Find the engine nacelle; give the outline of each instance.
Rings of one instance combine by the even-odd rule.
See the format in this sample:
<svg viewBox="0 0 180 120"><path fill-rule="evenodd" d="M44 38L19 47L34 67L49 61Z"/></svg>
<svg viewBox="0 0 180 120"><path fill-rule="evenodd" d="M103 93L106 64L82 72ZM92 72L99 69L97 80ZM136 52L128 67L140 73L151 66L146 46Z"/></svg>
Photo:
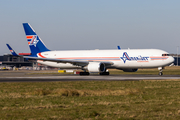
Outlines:
<svg viewBox="0 0 180 120"><path fill-rule="evenodd" d="M106 68L105 69L105 64L100 62L89 62L88 66L87 67L87 68L90 73L94 72L98 73L96 72L101 72L99 73L104 72L105 72Z"/></svg>
<svg viewBox="0 0 180 120"><path fill-rule="evenodd" d="M139 69L121 69L125 72L135 72Z"/></svg>

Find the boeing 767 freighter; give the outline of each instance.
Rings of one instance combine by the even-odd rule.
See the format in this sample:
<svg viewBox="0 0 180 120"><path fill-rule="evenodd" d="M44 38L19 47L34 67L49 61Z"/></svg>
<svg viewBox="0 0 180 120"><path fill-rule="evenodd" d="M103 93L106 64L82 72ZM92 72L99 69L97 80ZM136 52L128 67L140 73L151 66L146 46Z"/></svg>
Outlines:
<svg viewBox="0 0 180 120"><path fill-rule="evenodd" d="M49 50L40 38L36 33L29 23L23 23L23 25L25 32L27 40L29 46L31 51L31 55L29 56L22 56L25 58L33 59L37 60L38 63L53 67L56 67L62 69L81 69L85 71L80 73L80 75L89 75L89 73L98 73L101 75L109 75L109 73L106 69L117 69L122 70L125 72L135 72L140 68L158 68L159 72L159 76L163 74L162 71L164 67L170 65L174 60L175 59L166 52L162 50L156 49L133 49L101 50L89 50L57 51L53 51ZM17 55L7 43L7 45L13 55L17 56Z"/></svg>

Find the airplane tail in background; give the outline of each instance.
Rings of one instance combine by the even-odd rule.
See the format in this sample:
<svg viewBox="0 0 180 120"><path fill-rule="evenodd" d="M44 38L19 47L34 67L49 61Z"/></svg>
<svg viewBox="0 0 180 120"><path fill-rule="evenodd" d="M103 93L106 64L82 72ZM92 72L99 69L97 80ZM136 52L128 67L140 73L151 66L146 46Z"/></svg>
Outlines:
<svg viewBox="0 0 180 120"><path fill-rule="evenodd" d="M23 23L24 30L25 32L29 47L30 47L31 53L33 56L37 54L38 53L48 51L50 51L43 42L38 36L35 32L33 28L31 27L29 23Z"/></svg>
<svg viewBox="0 0 180 120"><path fill-rule="evenodd" d="M13 50L9 44L6 44L8 48L12 54L14 56L18 56L18 54Z"/></svg>

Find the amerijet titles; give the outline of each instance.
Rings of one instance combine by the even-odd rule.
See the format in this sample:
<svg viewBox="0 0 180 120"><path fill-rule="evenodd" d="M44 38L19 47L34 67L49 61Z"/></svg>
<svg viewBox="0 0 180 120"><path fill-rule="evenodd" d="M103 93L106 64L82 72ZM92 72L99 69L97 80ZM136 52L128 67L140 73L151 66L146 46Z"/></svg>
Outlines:
<svg viewBox="0 0 180 120"><path fill-rule="evenodd" d="M136 57L129 57L127 53L128 52L124 52L122 57L120 57L123 61L125 64L127 60L130 61L148 61L148 58L150 57L144 57L140 56Z"/></svg>

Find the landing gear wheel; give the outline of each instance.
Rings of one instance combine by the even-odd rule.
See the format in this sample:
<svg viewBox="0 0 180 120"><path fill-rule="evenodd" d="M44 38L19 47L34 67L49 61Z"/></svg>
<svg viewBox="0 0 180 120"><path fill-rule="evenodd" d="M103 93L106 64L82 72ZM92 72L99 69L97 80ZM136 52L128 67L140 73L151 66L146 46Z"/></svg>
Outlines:
<svg viewBox="0 0 180 120"><path fill-rule="evenodd" d="M80 72L79 74L80 76L85 75L89 75L89 72Z"/></svg>
<svg viewBox="0 0 180 120"><path fill-rule="evenodd" d="M109 75L109 72L103 72L101 73L99 74L101 75Z"/></svg>
<svg viewBox="0 0 180 120"><path fill-rule="evenodd" d="M162 76L164 74L161 72L159 72L159 75Z"/></svg>
<svg viewBox="0 0 180 120"><path fill-rule="evenodd" d="M162 76L163 75L163 71L164 67L158 67L159 72L159 76Z"/></svg>

